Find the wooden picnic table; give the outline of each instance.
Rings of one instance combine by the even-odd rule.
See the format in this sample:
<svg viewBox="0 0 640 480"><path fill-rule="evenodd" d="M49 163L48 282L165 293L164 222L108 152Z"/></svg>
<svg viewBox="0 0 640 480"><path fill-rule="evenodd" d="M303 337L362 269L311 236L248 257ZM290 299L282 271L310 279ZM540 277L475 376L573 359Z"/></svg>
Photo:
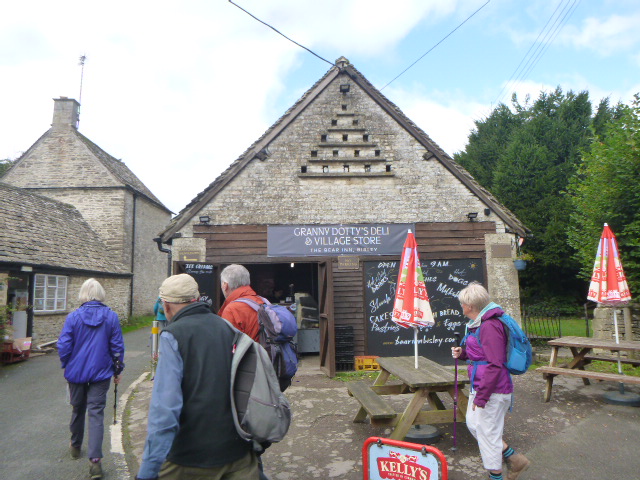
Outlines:
<svg viewBox="0 0 640 480"><path fill-rule="evenodd" d="M413 425L444 423L453 423L453 409L447 409L438 395L444 392L454 398L455 392L454 371L424 357L419 357L418 369L415 368L415 357L408 356L404 357L379 357L377 361L381 370L372 386L362 381L349 382L348 392L359 401L361 406L354 419L354 423L364 422L368 415L373 426L395 426L390 438L396 440L403 440ZM458 376L458 421L464 421L468 399L463 387L470 382L466 376ZM411 399L403 412L398 412L381 397L385 395L411 395ZM387 383L391 375L397 378L400 382ZM426 402L430 405L431 410L421 410Z"/></svg>
<svg viewBox="0 0 640 480"><path fill-rule="evenodd" d="M567 336L552 340L548 342L552 349L549 366L538 367L537 371L541 372L546 381L544 396L545 403L550 400L554 378L558 375L564 375L582 378L585 385L589 385L591 380L612 381L620 383L640 384L640 377L636 377L617 374L589 371L585 370L584 366L595 360L618 362L618 357L605 354L593 354L594 349L604 350L610 352L640 352L640 342L624 340L617 343L613 340L599 339L584 337ZM558 365L558 352L561 347L569 348L574 358L567 364ZM621 361L625 363L639 363L635 360L622 358Z"/></svg>

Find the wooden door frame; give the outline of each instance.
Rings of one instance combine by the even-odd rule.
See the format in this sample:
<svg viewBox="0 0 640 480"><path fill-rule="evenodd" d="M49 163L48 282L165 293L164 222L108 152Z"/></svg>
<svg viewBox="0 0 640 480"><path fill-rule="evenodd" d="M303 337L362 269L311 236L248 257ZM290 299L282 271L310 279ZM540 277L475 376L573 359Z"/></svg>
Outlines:
<svg viewBox="0 0 640 480"><path fill-rule="evenodd" d="M335 331L333 293L333 259L328 258L318 263L318 293L320 340L320 368L328 377L334 377L336 373L335 350Z"/></svg>

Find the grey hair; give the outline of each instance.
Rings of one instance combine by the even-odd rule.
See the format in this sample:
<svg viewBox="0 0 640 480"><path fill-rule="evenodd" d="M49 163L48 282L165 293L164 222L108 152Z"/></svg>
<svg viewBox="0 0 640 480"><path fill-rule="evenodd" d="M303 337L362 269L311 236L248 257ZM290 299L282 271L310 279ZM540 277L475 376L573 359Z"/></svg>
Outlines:
<svg viewBox="0 0 640 480"><path fill-rule="evenodd" d="M82 285L80 289L78 297L81 304L83 304L89 301L94 300L101 302L104 302L106 295L105 291L101 284L97 280L93 278L88 278Z"/></svg>
<svg viewBox="0 0 640 480"><path fill-rule="evenodd" d="M223 269L220 276L221 282L226 282L228 285L230 290L232 291L240 287L250 285L250 274L248 270L242 265L236 264L231 264Z"/></svg>
<svg viewBox="0 0 640 480"><path fill-rule="evenodd" d="M481 311L491 302L490 297L488 292L483 285L476 281L472 282L466 287L460 291L458 298L461 304L467 305Z"/></svg>

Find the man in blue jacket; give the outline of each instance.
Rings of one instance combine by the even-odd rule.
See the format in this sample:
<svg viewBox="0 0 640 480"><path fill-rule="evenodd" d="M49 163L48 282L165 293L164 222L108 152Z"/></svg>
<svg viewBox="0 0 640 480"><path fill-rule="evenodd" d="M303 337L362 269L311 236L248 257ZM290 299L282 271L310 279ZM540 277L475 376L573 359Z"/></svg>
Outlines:
<svg viewBox="0 0 640 480"><path fill-rule="evenodd" d="M120 375L124 367L124 343L118 315L103 303L106 297L104 289L97 280L90 278L81 286L79 294L80 307L68 315L57 343L58 350L65 378L68 382L70 401L73 408L70 424L71 440L69 449L73 459L79 458L84 435L85 417L88 410L89 426L88 456L90 460L90 476L92 480L102 479L101 459L104 428L104 411L112 375L116 384L120 382Z"/></svg>

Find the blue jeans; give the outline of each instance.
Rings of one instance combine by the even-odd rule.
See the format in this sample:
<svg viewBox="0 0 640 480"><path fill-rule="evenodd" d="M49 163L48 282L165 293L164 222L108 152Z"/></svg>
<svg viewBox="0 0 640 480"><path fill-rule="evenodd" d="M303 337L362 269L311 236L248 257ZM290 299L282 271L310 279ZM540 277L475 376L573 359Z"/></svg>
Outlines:
<svg viewBox="0 0 640 480"><path fill-rule="evenodd" d="M104 410L111 379L109 379L94 383L78 384L69 382L70 402L72 406L72 412L70 425L71 439L71 445L78 448L82 446L84 436L85 420L85 416L88 410L89 424L88 458L102 458L102 447L104 431Z"/></svg>

